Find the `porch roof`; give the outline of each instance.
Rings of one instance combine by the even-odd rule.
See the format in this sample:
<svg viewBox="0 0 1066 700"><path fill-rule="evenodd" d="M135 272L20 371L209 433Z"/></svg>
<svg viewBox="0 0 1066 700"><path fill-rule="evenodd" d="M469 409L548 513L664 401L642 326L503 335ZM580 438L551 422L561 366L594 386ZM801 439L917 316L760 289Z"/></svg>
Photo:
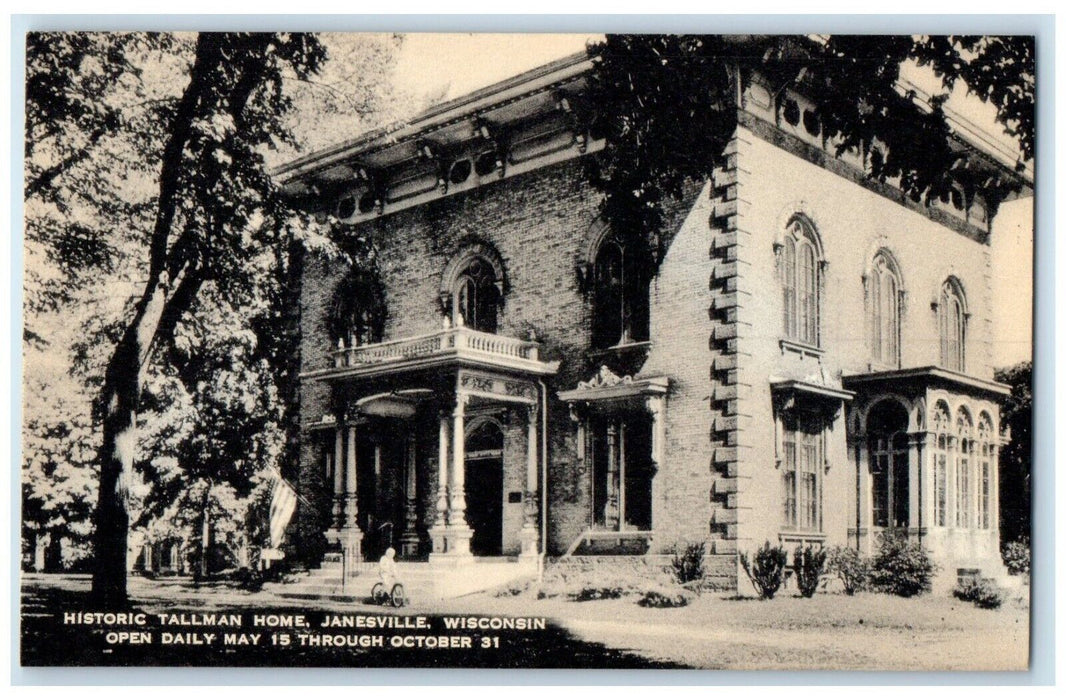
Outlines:
<svg viewBox="0 0 1066 700"><path fill-rule="evenodd" d="M983 379L933 365L920 367L846 375L842 377L842 383L848 389L859 391L873 387L903 382L910 382L938 386L965 393L1002 397L1010 395L1010 387L1004 383Z"/></svg>

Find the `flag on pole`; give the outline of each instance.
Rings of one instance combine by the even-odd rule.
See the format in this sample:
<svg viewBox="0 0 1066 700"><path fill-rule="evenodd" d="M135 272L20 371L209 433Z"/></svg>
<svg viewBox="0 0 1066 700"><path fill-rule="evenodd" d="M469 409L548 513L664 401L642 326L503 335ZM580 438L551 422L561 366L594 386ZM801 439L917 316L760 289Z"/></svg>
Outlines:
<svg viewBox="0 0 1066 700"><path fill-rule="evenodd" d="M271 502L269 523L271 548L276 550L280 545L284 537L285 530L289 523L295 510L297 499L297 493L288 482L276 473Z"/></svg>

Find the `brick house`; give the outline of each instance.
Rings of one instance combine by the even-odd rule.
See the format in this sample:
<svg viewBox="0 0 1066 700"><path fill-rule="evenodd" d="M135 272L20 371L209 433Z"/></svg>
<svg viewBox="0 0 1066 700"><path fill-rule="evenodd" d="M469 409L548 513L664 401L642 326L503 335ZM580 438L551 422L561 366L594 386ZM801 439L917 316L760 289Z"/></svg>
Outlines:
<svg viewBox="0 0 1066 700"><path fill-rule="evenodd" d="M737 554L764 543L848 544L870 553L880 532L895 529L923 542L948 573L964 567L999 572L996 450L1002 445L998 404L1008 388L993 381L990 231L996 203L981 191L925 206L867 178L860 156L836 156L825 146L809 103L793 90L773 91L754 75L738 91L738 127L727 149L726 166L669 208L656 267L636 260L598 215L600 196L587 182L581 162L605 146L594 121L577 109L591 65L579 54L433 108L392 134L371 133L288 164L277 175L288 193L315 211L341 219L351 240L370 240L376 262L372 275L314 255L304 259L301 291L300 504L288 545L311 566L329 549L372 560L390 543L406 558L454 568L500 556L533 568L540 557L629 555L651 563L681 542L706 541L712 569L725 587L738 586ZM1010 168L960 137L958 150L977 168L1000 173Z"/></svg>

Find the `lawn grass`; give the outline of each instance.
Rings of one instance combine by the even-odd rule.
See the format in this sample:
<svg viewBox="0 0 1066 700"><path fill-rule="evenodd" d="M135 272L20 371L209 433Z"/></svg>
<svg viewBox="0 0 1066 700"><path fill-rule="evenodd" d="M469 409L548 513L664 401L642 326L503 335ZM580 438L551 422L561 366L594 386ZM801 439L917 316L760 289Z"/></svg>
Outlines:
<svg viewBox="0 0 1066 700"><path fill-rule="evenodd" d="M535 587L515 596L474 595L438 602L416 601L396 614L467 614L549 618L548 631L510 636L500 652L465 654L372 653L351 650L299 651L258 648L252 653L171 648L146 658L140 650L121 649L102 654L99 640L54 624L57 611L86 606L87 579L74 577L28 577L23 586L23 657L26 663L119 665L133 663L152 665L435 666L493 667L778 669L799 670L1024 670L1028 663L1029 606L1026 597L1009 595L999 610L983 610L945 594L904 599L876 593L820 593L807 600L786 591L771 601L706 593L684 608L656 609L637 606L637 597L579 602L558 598L537 599ZM195 587L189 580L134 580L130 584L134 607L147 611L290 611L382 614L381 608L368 604L284 600L270 594L241 591L219 584Z"/></svg>
<svg viewBox="0 0 1066 700"><path fill-rule="evenodd" d="M473 597L454 602L476 610L493 609L502 614L528 614L549 616L582 639L632 651L647 657L699 668L757 669L924 670L1025 670L1028 664L1029 610L1027 598L1017 595L1007 598L999 610L983 610L945 594L929 594L908 599L875 593L843 594L822 592L807 600L787 592L770 601L706 593L682 609L651 609L640 607L632 596L616 600L573 602L558 598L538 600L532 593L510 598Z"/></svg>

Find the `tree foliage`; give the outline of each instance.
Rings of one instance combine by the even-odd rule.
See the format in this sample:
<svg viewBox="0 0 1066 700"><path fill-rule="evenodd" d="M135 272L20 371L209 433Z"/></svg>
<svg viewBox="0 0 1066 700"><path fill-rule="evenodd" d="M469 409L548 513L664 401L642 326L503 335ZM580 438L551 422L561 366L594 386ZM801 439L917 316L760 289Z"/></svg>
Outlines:
<svg viewBox="0 0 1066 700"><path fill-rule="evenodd" d="M88 555L92 530L90 518L92 503L95 499L98 474L93 464L98 443L87 408L88 404L76 382L67 377L51 381L47 386L33 374L27 377L26 421L23 427L23 451L25 456L22 485L22 527L24 564L35 567L38 547L47 547L44 565L46 569L77 567Z"/></svg>
<svg viewBox="0 0 1066 700"><path fill-rule="evenodd" d="M1001 449L999 459L1000 534L1002 543L1006 543L1029 538L1031 523L1032 406L1032 362L1023 362L1009 368L996 370L995 379L1010 386L1012 392L1003 405L1001 415L1001 426L1010 431L1010 442Z"/></svg>
<svg viewBox="0 0 1066 700"><path fill-rule="evenodd" d="M381 107L381 86L397 40L393 36L335 43L350 60L364 54L368 60L325 71L326 45L315 36L291 34L111 35L51 34L30 36L27 107L27 249L36 251L32 264L42 283L27 278L27 340L46 351L71 348L77 379L96 395L92 411L83 410L96 455L78 454L84 473L99 474L94 589L103 605L121 605L125 597L126 535L130 518L151 530L189 533L196 515L210 514L215 538L246 524L221 514L261 511L269 492L268 478L293 457L298 356L295 317L300 259L308 248L337 256L326 227L289 209L270 178L270 165L346 123L357 129L367 116L357 110ZM89 221L94 255L72 254L69 247ZM81 342L70 342L69 333L34 333L83 325ZM36 472L25 479L47 491L56 480ZM294 117L294 104L334 105ZM45 462L35 450L27 450L27 465ZM46 429L27 422L43 439Z"/></svg>
<svg viewBox="0 0 1066 700"><path fill-rule="evenodd" d="M176 58L189 41L187 36L134 33L31 33L27 35L24 211L25 215L24 339L40 348L50 340L45 316L85 302L84 290L95 285L101 277L120 277L125 252L146 240L152 205L151 181L157 168L160 131L156 126L164 105L174 97L172 86L181 69ZM146 80L146 68L154 75Z"/></svg>
<svg viewBox="0 0 1066 700"><path fill-rule="evenodd" d="M841 153L849 150L861 153L872 179L896 182L912 199L930 201L947 193L954 181L970 191L979 185L1002 195L1012 187L1010 181L978 182L949 144L951 130L944 107L948 92L960 80L972 94L996 107L999 122L1018 142L1023 160L1032 159L1035 82L1033 37L895 36L842 36L814 37L675 35L608 35L605 41L591 45L588 52L595 65L589 98L597 113L597 128L612 146L588 161L591 180L602 190L604 215L620 235L654 242L663 222L662 203L665 197L680 198L685 180L707 178L722 164L724 148L736 130L738 81L756 71L768 79L777 94L792 85L814 100L823 137ZM930 99L928 105L917 105L912 93L900 88L901 68L909 62L931 69L942 80L944 91Z"/></svg>

